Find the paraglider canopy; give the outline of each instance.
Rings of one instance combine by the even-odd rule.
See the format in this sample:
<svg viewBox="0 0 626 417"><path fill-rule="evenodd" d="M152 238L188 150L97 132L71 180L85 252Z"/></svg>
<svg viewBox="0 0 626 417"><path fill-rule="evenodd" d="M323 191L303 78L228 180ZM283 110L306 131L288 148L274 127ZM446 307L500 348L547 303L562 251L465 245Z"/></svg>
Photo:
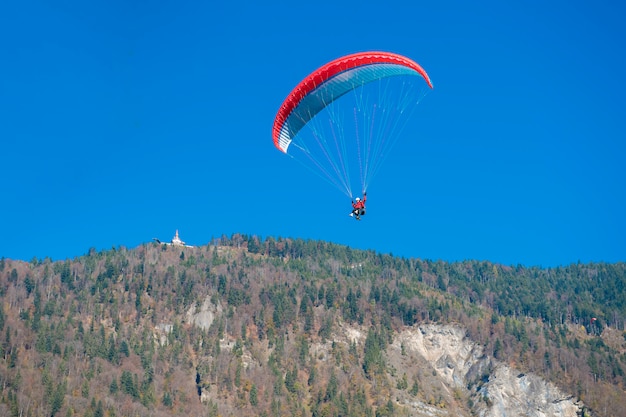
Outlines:
<svg viewBox="0 0 626 417"><path fill-rule="evenodd" d="M338 98L349 91L366 83L385 77L413 72L422 76L430 88L433 88L430 78L421 66L415 62L401 55L387 52L363 52L345 56L330 62L316 70L299 83L285 99L276 116L273 128L273 138L275 146L280 150L286 153L292 137L298 133L299 129L329 102ZM301 121L299 128L286 129L286 123L290 117ZM298 106L305 107L309 117L304 119L298 114L293 113ZM332 86L325 86L324 90L329 91L320 91L316 97L309 95L335 77ZM317 101L317 103L307 103L307 95L309 102ZM337 77L342 73L343 77ZM315 105L313 110L311 104Z"/></svg>
<svg viewBox="0 0 626 417"><path fill-rule="evenodd" d="M278 111L274 121L272 133L274 146L281 151L301 161L351 197L349 165L358 161L363 192L367 187L367 181L386 155L403 124L399 116L409 114L425 93L423 86L432 89L430 78L421 66L414 61L399 54L375 51L351 54L334 60L317 69L300 82L285 99ZM305 139L300 133L305 126L312 134ZM382 82L392 80L401 80L400 84L391 86ZM329 121L323 124L319 120L320 113L326 113L323 119ZM351 121L356 129L349 131L346 127ZM347 105L344 96L353 96L354 100L349 100Z"/></svg>

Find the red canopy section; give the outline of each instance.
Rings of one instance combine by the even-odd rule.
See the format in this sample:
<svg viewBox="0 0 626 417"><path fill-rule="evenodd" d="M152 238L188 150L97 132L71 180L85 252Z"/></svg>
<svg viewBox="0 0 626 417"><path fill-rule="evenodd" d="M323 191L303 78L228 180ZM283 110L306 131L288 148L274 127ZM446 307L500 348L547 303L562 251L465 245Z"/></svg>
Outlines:
<svg viewBox="0 0 626 417"><path fill-rule="evenodd" d="M292 112L305 97L325 82L341 73L358 67L379 64L386 64L401 65L417 72L422 76L430 88L434 88L427 74L421 66L414 61L401 55L387 52L363 52L344 56L326 64L309 75L294 88L284 101L277 114L274 122L272 134L275 146L281 151L286 152L286 146L280 142L281 132L287 119Z"/></svg>

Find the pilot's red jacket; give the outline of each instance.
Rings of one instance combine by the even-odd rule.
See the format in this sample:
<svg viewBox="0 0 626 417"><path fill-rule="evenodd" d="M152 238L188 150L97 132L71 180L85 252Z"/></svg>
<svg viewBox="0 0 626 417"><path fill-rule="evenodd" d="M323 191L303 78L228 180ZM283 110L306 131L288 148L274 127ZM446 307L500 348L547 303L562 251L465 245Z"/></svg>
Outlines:
<svg viewBox="0 0 626 417"><path fill-rule="evenodd" d="M352 205L355 210L357 209L361 209L365 208L366 196L365 194L363 198L363 199L359 201L355 202L352 203Z"/></svg>

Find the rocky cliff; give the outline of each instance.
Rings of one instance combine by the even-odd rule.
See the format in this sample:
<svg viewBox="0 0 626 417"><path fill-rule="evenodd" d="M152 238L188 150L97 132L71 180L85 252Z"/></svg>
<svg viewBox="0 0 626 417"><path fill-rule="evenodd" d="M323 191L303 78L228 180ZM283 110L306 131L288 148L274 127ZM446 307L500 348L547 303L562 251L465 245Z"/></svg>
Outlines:
<svg viewBox="0 0 626 417"><path fill-rule="evenodd" d="M573 395L561 391L554 385L533 374L524 374L483 354L483 348L467 338L464 329L450 325L423 324L418 326L404 329L396 334L386 353L390 379L401 384L403 378L408 381L419 381L418 395L413 395L406 390L396 389L393 394L395 402L411 416L442 416L521 417L577 417L583 414L583 404L576 401ZM367 330L350 326L342 326L335 336L346 343L363 344Z"/></svg>

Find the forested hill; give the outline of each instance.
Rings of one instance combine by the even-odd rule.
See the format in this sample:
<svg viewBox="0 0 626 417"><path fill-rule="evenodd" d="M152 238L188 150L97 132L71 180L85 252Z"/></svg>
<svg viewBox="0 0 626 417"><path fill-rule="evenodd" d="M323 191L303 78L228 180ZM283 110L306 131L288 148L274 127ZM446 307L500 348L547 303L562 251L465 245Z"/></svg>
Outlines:
<svg viewBox="0 0 626 417"><path fill-rule="evenodd" d="M324 242L234 235L197 248L145 244L133 249L90 250L85 256L58 262L34 259L30 262L0 259L0 416L167 416L330 416L467 415L491 408L494 400L481 388L490 377L488 368L452 390L442 389L437 369L425 370L426 364L398 368L407 349L392 349L398 333L427 324L451 324L465 330L466 337L482 349L484 356L511 367L521 374L533 373L551 382L580 402L582 414L598 416L623 416L626 405L626 264L595 263L553 268L510 266L476 261L448 262L401 258ZM344 342L339 334L363 334ZM433 407L424 415L415 410L420 407Z"/></svg>

